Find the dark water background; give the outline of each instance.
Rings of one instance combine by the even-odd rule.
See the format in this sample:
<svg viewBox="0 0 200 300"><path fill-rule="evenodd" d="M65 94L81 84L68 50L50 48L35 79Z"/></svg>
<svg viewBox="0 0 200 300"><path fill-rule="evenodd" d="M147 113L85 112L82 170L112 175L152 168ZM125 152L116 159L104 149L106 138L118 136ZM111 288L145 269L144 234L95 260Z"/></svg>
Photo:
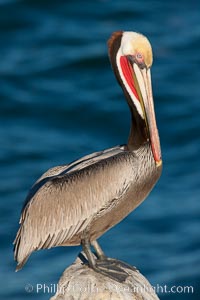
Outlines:
<svg viewBox="0 0 200 300"><path fill-rule="evenodd" d="M34 181L49 167L65 163L92 152L126 142L129 129L129 111L113 75L108 61L106 42L112 32L121 29L141 32L148 36L152 44L154 52L154 64L152 70L154 97L158 124L161 140L164 164L162 177L150 196L135 212L131 214L120 224L105 234L100 241L107 255L118 258L138 267L153 285L163 285L174 286L193 285L194 294L175 293L159 295L161 299L200 299L200 183L200 86L200 1L118 1L51 1L37 0L28 1L0 0L0 6L0 190L0 299L48 299L50 294L32 292L28 294L25 290L26 284L45 283L49 285L56 283L64 269L72 263L80 249L79 247L55 248L34 253L22 271L14 273L15 264L13 260L12 243L17 229L21 207L28 190Z"/></svg>

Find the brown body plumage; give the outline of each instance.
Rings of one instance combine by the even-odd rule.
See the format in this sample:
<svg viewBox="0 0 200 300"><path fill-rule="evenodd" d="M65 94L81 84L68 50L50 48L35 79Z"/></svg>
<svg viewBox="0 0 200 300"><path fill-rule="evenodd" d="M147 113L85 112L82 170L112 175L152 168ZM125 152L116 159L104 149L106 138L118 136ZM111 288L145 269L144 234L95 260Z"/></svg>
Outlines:
<svg viewBox="0 0 200 300"><path fill-rule="evenodd" d="M127 145L119 146L89 155L68 165L55 167L49 170L35 183L27 197L20 220L20 227L15 240L15 258L18 263L17 270L22 267L31 253L36 250L58 246L79 245L85 240L90 242L94 241L110 228L119 222L140 204L144 200L160 177L162 165L160 154L159 140L153 114L152 119L153 128L145 111L149 107L144 107L145 114L140 115L144 108L139 108L137 102L144 101L145 106L144 92L139 94L138 88L135 82L139 100L134 98L124 80L123 65L121 70L117 58L123 50L122 46L131 48L135 35L143 42L143 47L147 46L148 60L149 62L149 44L141 34L117 32L111 38L109 42L109 53L113 69L118 80L123 89L131 111L132 121L130 134ZM150 66L144 66L147 70ZM129 46L129 36L131 41Z"/></svg>

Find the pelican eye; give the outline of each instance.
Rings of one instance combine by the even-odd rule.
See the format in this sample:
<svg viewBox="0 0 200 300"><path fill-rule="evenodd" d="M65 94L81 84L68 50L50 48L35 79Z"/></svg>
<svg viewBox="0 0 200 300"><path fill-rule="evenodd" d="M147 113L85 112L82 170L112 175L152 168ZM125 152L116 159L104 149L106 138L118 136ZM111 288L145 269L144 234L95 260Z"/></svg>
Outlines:
<svg viewBox="0 0 200 300"><path fill-rule="evenodd" d="M145 68L146 66L145 64L143 55L140 53L136 53L136 55L126 55L127 58L131 64L136 63L140 68L141 69Z"/></svg>
<svg viewBox="0 0 200 300"><path fill-rule="evenodd" d="M143 55L139 52L137 53L136 53L135 57L139 63L141 63L145 60L144 59Z"/></svg>

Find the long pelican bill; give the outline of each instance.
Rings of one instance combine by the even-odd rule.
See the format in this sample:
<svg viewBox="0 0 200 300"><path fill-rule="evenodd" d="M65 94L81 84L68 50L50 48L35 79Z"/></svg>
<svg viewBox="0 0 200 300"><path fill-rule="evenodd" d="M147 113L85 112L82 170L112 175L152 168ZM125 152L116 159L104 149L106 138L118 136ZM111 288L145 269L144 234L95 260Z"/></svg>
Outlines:
<svg viewBox="0 0 200 300"><path fill-rule="evenodd" d="M157 128L155 115L153 98L152 91L151 76L150 69L146 67L140 68L132 59L122 56L121 59L121 65L124 76L129 87L134 96L133 101L137 108L139 108L142 112L142 117L144 118L146 125L151 145L153 155L155 162L158 168L161 164L162 166L161 151L159 137Z"/></svg>

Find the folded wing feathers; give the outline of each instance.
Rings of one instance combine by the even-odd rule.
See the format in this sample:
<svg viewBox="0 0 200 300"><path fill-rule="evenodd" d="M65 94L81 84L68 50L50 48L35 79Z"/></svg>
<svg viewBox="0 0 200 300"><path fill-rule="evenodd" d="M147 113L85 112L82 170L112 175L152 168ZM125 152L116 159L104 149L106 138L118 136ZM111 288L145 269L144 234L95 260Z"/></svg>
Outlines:
<svg viewBox="0 0 200 300"><path fill-rule="evenodd" d="M116 155L124 151L124 146L110 149L87 156L69 165L54 167L41 176L37 183L47 177L50 178L37 191L25 206L21 216L20 223L21 225L18 231L14 242L15 246L15 258L18 262L17 270L22 267L31 253L35 250L45 248L50 248L54 246L60 245L85 229L90 222L93 214L96 213L102 204L107 199L109 191L105 190L105 199L101 199L93 202L93 198L98 197L94 192L93 186L98 184L96 179L91 186L87 181L87 175L83 178L79 177L80 175L77 171L81 170L99 161ZM91 181L94 179L90 177Z"/></svg>

